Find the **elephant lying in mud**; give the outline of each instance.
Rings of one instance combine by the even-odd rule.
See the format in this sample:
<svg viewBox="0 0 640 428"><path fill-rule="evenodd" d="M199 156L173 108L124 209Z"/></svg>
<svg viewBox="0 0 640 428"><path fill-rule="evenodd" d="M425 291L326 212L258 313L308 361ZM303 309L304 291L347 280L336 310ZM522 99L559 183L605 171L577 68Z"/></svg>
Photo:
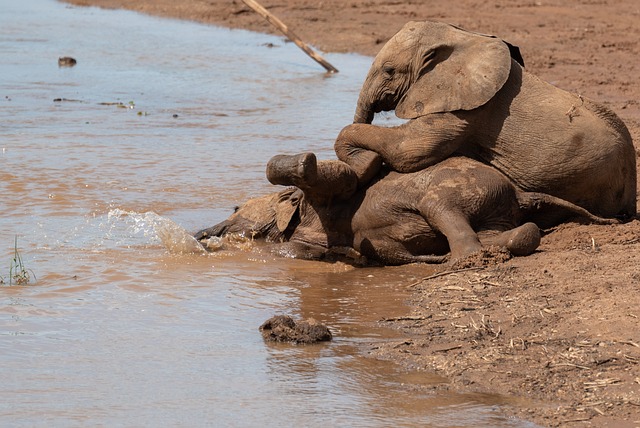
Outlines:
<svg viewBox="0 0 640 428"><path fill-rule="evenodd" d="M592 222L610 224L618 221L596 217L578 206L545 194L521 192L503 175L491 167L465 157L453 157L418 172L404 174L382 170L369 187L354 191L358 178L352 173L350 181L345 179L345 163L335 160L317 162L312 152L293 156L276 156L269 161L266 174L271 183L292 186L279 192L249 200L225 221L197 233L194 237L206 247L208 238L238 234L282 244L281 253L290 256L309 259L329 259L352 248L369 260L388 265L417 262L436 263L445 262L448 251L452 260L463 258L489 245L503 246L515 255L528 255L536 249L540 241L539 226L547 227L574 216Z"/></svg>
<svg viewBox="0 0 640 428"><path fill-rule="evenodd" d="M386 43L374 60L360 93L353 124L343 128L335 143L337 157L352 166L362 187L376 175L383 161L396 172L413 172L435 164L452 155L463 155L492 166L505 175L522 191L543 192L577 204L595 214L607 217L628 218L636 214L636 155L629 132L621 120L610 110L581 96L561 90L526 72L518 49L495 37L469 32L447 24L432 22L410 22ZM396 116L409 121L399 126L387 128L371 125L375 112L395 110Z"/></svg>

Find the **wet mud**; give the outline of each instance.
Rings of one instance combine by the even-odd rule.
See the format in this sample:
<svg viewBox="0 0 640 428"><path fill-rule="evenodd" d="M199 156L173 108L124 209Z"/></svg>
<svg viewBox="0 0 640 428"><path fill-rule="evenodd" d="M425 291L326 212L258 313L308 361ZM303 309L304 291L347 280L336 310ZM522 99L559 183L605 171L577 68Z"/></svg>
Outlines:
<svg viewBox="0 0 640 428"><path fill-rule="evenodd" d="M259 329L263 337L266 341L283 342L288 342L296 344L309 344L328 341L332 340L332 334L328 327L311 318L303 321L295 321L290 316L278 315L270 318L261 325Z"/></svg>

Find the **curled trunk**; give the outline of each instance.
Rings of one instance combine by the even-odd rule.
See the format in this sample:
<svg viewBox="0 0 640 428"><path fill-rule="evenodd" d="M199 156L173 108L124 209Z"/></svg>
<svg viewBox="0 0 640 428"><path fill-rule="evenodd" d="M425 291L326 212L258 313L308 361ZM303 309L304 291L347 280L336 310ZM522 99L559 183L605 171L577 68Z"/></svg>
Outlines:
<svg viewBox="0 0 640 428"><path fill-rule="evenodd" d="M361 94L357 104L357 108L354 117L354 123L360 123L371 124L373 120L374 116L374 111L373 106L369 102L365 100L366 97L362 94Z"/></svg>

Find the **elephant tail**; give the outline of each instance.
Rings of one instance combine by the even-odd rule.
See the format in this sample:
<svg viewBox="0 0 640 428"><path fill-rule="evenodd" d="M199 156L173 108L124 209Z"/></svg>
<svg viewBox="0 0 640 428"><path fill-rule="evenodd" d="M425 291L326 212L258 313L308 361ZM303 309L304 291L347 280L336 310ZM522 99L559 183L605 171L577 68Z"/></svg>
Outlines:
<svg viewBox="0 0 640 428"><path fill-rule="evenodd" d="M597 216L585 209L566 200L543 193L533 192L518 192L517 197L521 212L524 214L523 222L532 222L544 229L552 227L566 221L572 221L604 225L616 224L620 224L619 220L611 218L605 218Z"/></svg>

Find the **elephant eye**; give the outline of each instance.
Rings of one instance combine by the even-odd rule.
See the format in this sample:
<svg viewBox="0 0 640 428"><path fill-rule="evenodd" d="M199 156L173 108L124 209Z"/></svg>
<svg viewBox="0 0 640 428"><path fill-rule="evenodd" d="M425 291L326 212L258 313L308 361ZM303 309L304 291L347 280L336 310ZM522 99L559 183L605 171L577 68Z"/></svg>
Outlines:
<svg viewBox="0 0 640 428"><path fill-rule="evenodd" d="M385 75L389 77L391 77L393 76L395 72L395 68L391 66L384 66L382 70Z"/></svg>

